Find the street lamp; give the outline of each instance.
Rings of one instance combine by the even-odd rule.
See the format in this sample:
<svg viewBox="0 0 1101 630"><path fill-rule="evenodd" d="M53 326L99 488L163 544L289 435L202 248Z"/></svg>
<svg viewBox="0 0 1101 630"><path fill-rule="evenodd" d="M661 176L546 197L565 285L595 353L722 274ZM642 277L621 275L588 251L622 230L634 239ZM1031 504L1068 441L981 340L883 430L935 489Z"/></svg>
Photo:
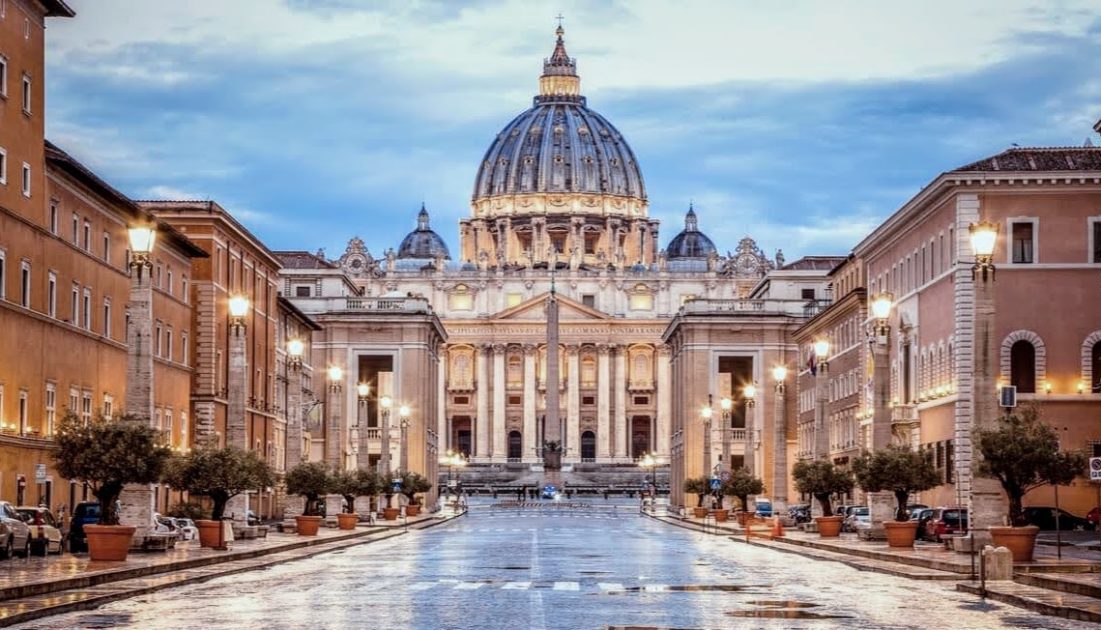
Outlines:
<svg viewBox="0 0 1101 630"><path fill-rule="evenodd" d="M705 474L710 474L711 470L711 421L713 414L711 394L709 395L707 404L701 407L700 412L700 416L704 426L704 438L703 443L704 453L704 457L703 461Z"/></svg>
<svg viewBox="0 0 1101 630"><path fill-rule="evenodd" d="M250 307L250 300L244 295L239 294L231 297L228 302L229 311L231 316L230 323L232 329L235 335L240 335L244 330L245 326L244 319L247 315Z"/></svg>
<svg viewBox="0 0 1101 630"><path fill-rule="evenodd" d="M364 382L359 382L356 387L358 401L361 405L366 403L368 399L370 392L370 387L368 383Z"/></svg>
<svg viewBox="0 0 1101 630"><path fill-rule="evenodd" d="M398 409L401 433L401 457L400 462L402 472L409 472L408 463L408 447L407 440L408 428L412 423L410 418L411 410L407 405L401 405Z"/></svg>
<svg viewBox="0 0 1101 630"><path fill-rule="evenodd" d="M330 390L334 392L338 392L342 390L343 379L344 375L343 370L340 366L334 365L327 368L327 375L328 377Z"/></svg>
<svg viewBox="0 0 1101 630"><path fill-rule="evenodd" d="M128 316L129 324L126 328L128 374L125 392L125 410L150 426L154 416L153 394L156 390L154 381L153 332L153 313L152 274L144 274L145 269L151 266L150 258L156 239L156 228L150 224L139 224L128 227L131 255L129 262L130 272L130 288ZM152 514L156 509L153 488L148 484L128 484L123 491L122 503L126 508L121 516L124 523L138 525L137 535L142 536L148 531L152 522Z"/></svg>
<svg viewBox="0 0 1101 630"><path fill-rule="evenodd" d="M752 407L755 405L755 401L757 394L757 388L755 383L749 383L743 386L743 398L745 399L747 407Z"/></svg>
<svg viewBox="0 0 1101 630"><path fill-rule="evenodd" d="M390 432L389 420L392 403L392 398L388 395L384 395L379 398L382 413L381 452L380 462L385 480L389 483L391 469L390 468L390 448L389 444Z"/></svg>
<svg viewBox="0 0 1101 630"><path fill-rule="evenodd" d="M651 511L653 511L657 495L656 470L659 463L657 456L651 452L643 453L638 465L644 469L649 469L651 476L650 484L652 489L651 502Z"/></svg>
<svg viewBox="0 0 1101 630"><path fill-rule="evenodd" d="M996 391L995 344L989 341L993 339L996 331L994 295L995 267L993 263L993 254L996 247L998 228L996 223L989 221L980 221L969 226L970 240L974 261L972 268L973 297L972 338L974 371L973 375L972 402L973 416L970 429L973 433L986 428L995 422L997 415L994 395ZM1005 512L1005 498L997 483L985 477L972 477L970 485L964 479L957 482L971 489L966 498L971 528L981 530L1001 523L1001 517ZM973 434L972 443L977 443Z"/></svg>
<svg viewBox="0 0 1101 630"><path fill-rule="evenodd" d="M459 452L453 451L449 449L440 462L448 466L448 492L449 496L453 496L453 476L455 467L464 467L467 463L467 459Z"/></svg>
<svg viewBox="0 0 1101 630"><path fill-rule="evenodd" d="M733 405L733 400L724 396L720 401L720 407L722 411L721 437L722 443L722 461L720 467L720 472L727 472L729 469L730 455L730 437L729 430L731 422L730 418Z"/></svg>
<svg viewBox="0 0 1101 630"><path fill-rule="evenodd" d="M781 363L772 368L772 375L775 382L775 389L776 395L774 409L774 465L772 490L773 494L774 513L786 509L787 493L787 438L785 404L786 379L788 375L788 368Z"/></svg>
<svg viewBox="0 0 1101 630"><path fill-rule="evenodd" d="M344 370L338 365L331 365L326 369L328 384L329 399L326 409L329 420L325 442L326 446L326 459L330 466L343 468L343 456L341 452L341 393L343 389Z"/></svg>
<svg viewBox="0 0 1101 630"><path fill-rule="evenodd" d="M976 277L977 273L981 272L982 280L986 281L988 271L990 275L990 279L994 279L995 266L993 264L993 254L997 238L998 227L996 223L985 221L981 221L969 225L970 240L976 262L972 268L973 281Z"/></svg>
<svg viewBox="0 0 1101 630"><path fill-rule="evenodd" d="M128 234L131 253L130 266L136 268L140 277L144 268L151 266L150 258L155 242L157 233L154 226L141 224L128 228Z"/></svg>
<svg viewBox="0 0 1101 630"><path fill-rule="evenodd" d="M828 401L828 359L830 351L830 342L824 338L815 341L813 347L816 360L812 371L815 375L815 389L816 397L814 459L828 457L829 449L829 440L826 428L826 408Z"/></svg>
<svg viewBox="0 0 1101 630"><path fill-rule="evenodd" d="M304 355L305 345L301 339L295 338L287 341L287 353L290 360L289 367L293 370L297 371L301 368L303 355Z"/></svg>
<svg viewBox="0 0 1101 630"><path fill-rule="evenodd" d="M886 343L889 332L889 317L894 304L894 295L888 292L883 292L874 296L871 302L871 308L872 314L875 319L875 330L877 341L882 338L881 343Z"/></svg>

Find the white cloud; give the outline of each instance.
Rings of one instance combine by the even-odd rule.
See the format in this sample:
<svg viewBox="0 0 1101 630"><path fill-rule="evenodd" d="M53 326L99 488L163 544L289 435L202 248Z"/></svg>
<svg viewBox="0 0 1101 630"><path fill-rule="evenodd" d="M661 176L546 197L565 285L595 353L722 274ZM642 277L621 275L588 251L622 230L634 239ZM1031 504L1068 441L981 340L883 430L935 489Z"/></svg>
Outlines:
<svg viewBox="0 0 1101 630"><path fill-rule="evenodd" d="M145 190L145 198L152 200L170 200L174 201L187 200L203 200L209 198L204 195L179 189L168 185L154 185Z"/></svg>

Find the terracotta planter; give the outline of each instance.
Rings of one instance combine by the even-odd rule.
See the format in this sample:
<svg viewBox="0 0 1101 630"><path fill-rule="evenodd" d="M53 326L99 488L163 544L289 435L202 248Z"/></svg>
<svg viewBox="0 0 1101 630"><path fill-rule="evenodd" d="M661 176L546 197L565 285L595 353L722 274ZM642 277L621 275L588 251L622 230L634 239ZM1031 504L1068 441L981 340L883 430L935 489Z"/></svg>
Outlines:
<svg viewBox="0 0 1101 630"><path fill-rule="evenodd" d="M340 513L337 515L338 525L340 530L354 530L358 522L359 518L357 514Z"/></svg>
<svg viewBox="0 0 1101 630"><path fill-rule="evenodd" d="M383 514L384 520L393 521L397 519L400 513L400 508L390 508L388 507L383 509Z"/></svg>
<svg viewBox="0 0 1101 630"><path fill-rule="evenodd" d="M419 515L421 511L421 506L417 504L409 504L405 506L405 510L406 516L410 517L414 517Z"/></svg>
<svg viewBox="0 0 1101 630"><path fill-rule="evenodd" d="M320 516L306 516L300 515L295 517L296 523L296 529L299 536L316 536L323 518Z"/></svg>
<svg viewBox="0 0 1101 630"><path fill-rule="evenodd" d="M895 548L905 548L912 547L916 538L917 526L917 521L911 521L899 522L897 521L888 521L883 523L886 531L888 546Z"/></svg>
<svg viewBox="0 0 1101 630"><path fill-rule="evenodd" d="M86 534L90 561L123 561L127 559L128 553L136 527L130 526L87 525L83 528Z"/></svg>
<svg viewBox="0 0 1101 630"><path fill-rule="evenodd" d="M839 516L822 516L815 519L818 526L820 537L838 537L840 533L843 517Z"/></svg>
<svg viewBox="0 0 1101 630"><path fill-rule="evenodd" d="M1039 527L1033 526L1023 527L990 527L989 529L995 547L1004 546L1010 550L1014 563L1030 562L1033 558L1036 537L1039 531Z"/></svg>
<svg viewBox="0 0 1101 630"><path fill-rule="evenodd" d="M693 510L693 516L696 518L705 518L709 512L708 508L704 507L694 507Z"/></svg>
<svg viewBox="0 0 1101 630"><path fill-rule="evenodd" d="M729 511L725 509L716 509L711 511L711 513L714 518L716 522L727 522L728 518Z"/></svg>
<svg viewBox="0 0 1101 630"><path fill-rule="evenodd" d="M225 546L222 538L222 524L220 521L208 520L197 520L195 523L199 533L200 546L204 548L222 548Z"/></svg>

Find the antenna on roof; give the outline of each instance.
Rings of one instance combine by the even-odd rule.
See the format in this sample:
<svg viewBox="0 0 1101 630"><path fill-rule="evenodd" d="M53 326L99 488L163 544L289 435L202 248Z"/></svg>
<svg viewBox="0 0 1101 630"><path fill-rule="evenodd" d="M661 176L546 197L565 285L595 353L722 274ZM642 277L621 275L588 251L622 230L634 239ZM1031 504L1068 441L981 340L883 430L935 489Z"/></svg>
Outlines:
<svg viewBox="0 0 1101 630"><path fill-rule="evenodd" d="M1093 148L1094 146L1090 138L1088 137L1087 137L1084 142L1083 147L1088 148Z"/></svg>
<svg viewBox="0 0 1101 630"><path fill-rule="evenodd" d="M1020 146L1019 144L1014 142L1015 143L1011 143L1011 146L1019 148Z"/></svg>

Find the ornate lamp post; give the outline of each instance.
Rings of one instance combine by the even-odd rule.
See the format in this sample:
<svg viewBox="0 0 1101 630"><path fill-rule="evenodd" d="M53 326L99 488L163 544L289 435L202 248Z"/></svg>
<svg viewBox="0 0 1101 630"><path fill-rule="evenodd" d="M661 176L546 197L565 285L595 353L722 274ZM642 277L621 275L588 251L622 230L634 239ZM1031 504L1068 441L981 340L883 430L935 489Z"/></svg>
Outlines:
<svg viewBox="0 0 1101 630"><path fill-rule="evenodd" d="M829 454L829 439L826 421L826 409L829 395L828 386L828 359L830 351L830 344L828 340L820 339L814 343L814 349L816 360L814 373L815 373L816 404L815 413L815 438L813 455L815 459L828 458Z"/></svg>
<svg viewBox="0 0 1101 630"><path fill-rule="evenodd" d="M870 307L873 323L872 337L870 341L873 365L873 401L871 447L872 451L886 448L891 443L892 427L890 400L890 370L889 366L890 344L890 317L894 304L894 295L888 292L882 292L872 297ZM893 498L890 492L869 493L867 499L872 527L877 533L883 529L883 523L894 519Z"/></svg>
<svg viewBox="0 0 1101 630"><path fill-rule="evenodd" d="M730 435L729 431L731 422L731 411L733 407L733 401L728 397L724 397L720 399L720 408L722 412L721 438L722 444L722 460L719 467L721 473L729 472L730 466Z"/></svg>
<svg viewBox="0 0 1101 630"><path fill-rule="evenodd" d="M326 449L325 457L328 464L335 468L341 468L343 463L340 445L341 422L340 401L343 389L344 369L337 365L332 365L327 368L328 392L328 399L327 410L328 420L326 432Z"/></svg>
<svg viewBox="0 0 1101 630"><path fill-rule="evenodd" d="M454 471L456 467L462 467L466 465L467 459L459 452L448 450L440 462L448 467L448 496L451 497L454 495L454 485L453 481Z"/></svg>
<svg viewBox="0 0 1101 630"><path fill-rule="evenodd" d="M703 461L703 474L707 475L711 474L711 421L713 413L711 396L709 395L708 403L700 408L700 417L704 426L703 447L704 454Z"/></svg>
<svg viewBox="0 0 1101 630"><path fill-rule="evenodd" d="M788 482L787 481L787 439L785 405L786 381L788 370L786 366L781 364L773 367L772 372L776 396L774 414L774 467L772 488L774 512L783 512L786 508Z"/></svg>
<svg viewBox="0 0 1101 630"><path fill-rule="evenodd" d="M153 225L139 224L128 228L131 256L129 263L130 271L129 325L126 330L128 349L128 364L125 395L125 410L141 422L152 426L153 416L154 366L152 332L152 273L145 273L146 269L151 267L151 256L156 238L156 229ZM148 484L128 484L120 496L122 506L121 521L137 527L136 536L144 535L152 525L155 499L152 487Z"/></svg>
<svg viewBox="0 0 1101 630"><path fill-rule="evenodd" d="M251 306L248 296L238 294L230 297L228 303L230 334L229 343L228 402L226 429L226 445L249 450L246 414L247 382L248 372L245 335L247 328L245 321Z"/></svg>
<svg viewBox="0 0 1101 630"><path fill-rule="evenodd" d="M655 504L657 495L656 469L659 463L658 457L653 452L647 452L641 457L638 465L645 470L649 470L651 476L650 483L652 491L650 507L652 512L655 508Z"/></svg>
<svg viewBox="0 0 1101 630"><path fill-rule="evenodd" d="M971 389L973 416L971 422L971 434L966 436L972 446L969 450L974 453L974 432L993 423L997 415L995 405L996 386L995 375L995 311L993 291L996 270L993 261L998 229L997 224L986 220L969 225L970 241L975 260L972 270L974 298L973 335L972 341L974 368ZM972 527L977 530L984 530L993 525L1000 525L1002 517L1006 512L1006 500L996 481L986 478L975 477L972 472L977 462L973 461L976 453L964 468L961 460L961 478L958 482L964 487ZM963 377L960 384L961 394L967 394ZM957 444L957 452L964 452L964 443ZM961 443L961 434L956 434Z"/></svg>
<svg viewBox="0 0 1101 630"><path fill-rule="evenodd" d="M301 369L303 355L305 344L301 339L294 338L287 342L287 352L289 359L289 364L290 369L297 372Z"/></svg>
<svg viewBox="0 0 1101 630"><path fill-rule="evenodd" d="M411 412L410 408L406 405L401 405L398 410L401 433L400 436L401 443L400 466L403 472L409 472L408 444L408 429L412 423L410 418Z"/></svg>
<svg viewBox="0 0 1101 630"><path fill-rule="evenodd" d="M382 416L381 445L381 454L380 461L381 471L387 483L389 483L391 470L390 437L390 412L392 405L392 398L388 395L382 395L379 400Z"/></svg>
<svg viewBox="0 0 1101 630"><path fill-rule="evenodd" d="M757 445L756 424L753 419L751 411L755 406L757 391L756 384L751 382L744 385L742 389L742 394L745 405L744 411L746 430L746 445L743 460L743 466L750 471L751 474L755 473L755 456Z"/></svg>

